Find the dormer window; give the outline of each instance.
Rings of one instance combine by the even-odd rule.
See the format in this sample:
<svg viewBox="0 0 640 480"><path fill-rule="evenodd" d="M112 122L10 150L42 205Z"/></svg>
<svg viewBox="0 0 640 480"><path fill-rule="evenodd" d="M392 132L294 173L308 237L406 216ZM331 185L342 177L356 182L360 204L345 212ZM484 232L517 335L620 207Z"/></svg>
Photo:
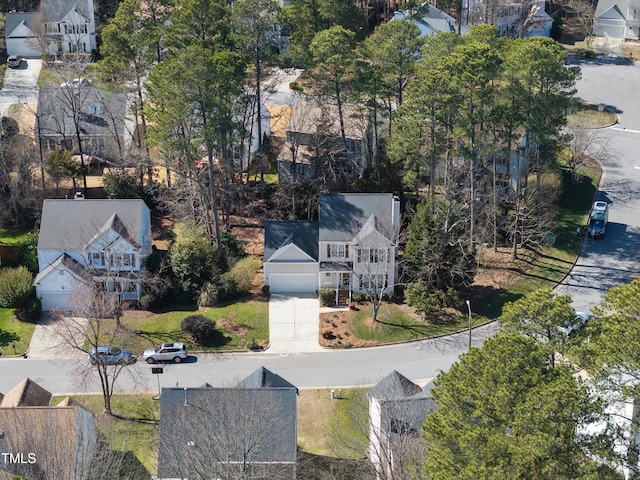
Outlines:
<svg viewBox="0 0 640 480"><path fill-rule="evenodd" d="M102 105L91 105L89 108L89 113L93 115L97 114L96 113L100 115L104 114L104 106Z"/></svg>

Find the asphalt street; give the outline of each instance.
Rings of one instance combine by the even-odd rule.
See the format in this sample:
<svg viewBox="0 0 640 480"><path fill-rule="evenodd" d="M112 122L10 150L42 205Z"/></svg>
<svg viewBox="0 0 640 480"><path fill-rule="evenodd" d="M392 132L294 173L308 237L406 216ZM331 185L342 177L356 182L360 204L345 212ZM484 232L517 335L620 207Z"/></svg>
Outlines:
<svg viewBox="0 0 640 480"><path fill-rule="evenodd" d="M558 290L572 295L576 309L585 311L598 302L609 287L630 281L637 273L637 257L640 250L640 161L635 158L640 151L640 97L635 94L640 88L640 68L624 62L597 59L579 64L583 69L582 79L578 83L578 98L606 105L619 115L620 121L615 127L600 131L614 154L606 164L606 172L600 197L611 201L610 226L606 238L598 241L586 240L578 264ZM158 376L151 374L151 366L141 362L126 368L118 380L116 392L155 392L159 386L197 386L206 382L218 386L224 386L242 378L260 366L264 366L285 378L300 388L362 386L374 384L394 369L416 382L422 383L449 368L468 347L468 333L464 332L456 335L398 345L348 350L285 354L265 352L259 353L218 354L199 355L180 365L165 365L164 373ZM85 382L82 372L88 365L86 359L64 358L52 361L44 359L0 358L0 392L5 392L27 376L54 393L100 392L98 382ZM473 345L479 345L496 330L495 324L473 330Z"/></svg>
<svg viewBox="0 0 640 480"><path fill-rule="evenodd" d="M612 127L600 130L596 133L606 144L609 154L604 164L605 171L596 199L609 202L609 223L605 238L597 240L585 239L579 261L556 292L572 295L575 310L588 312L591 307L601 301L605 293L613 286L629 282L638 276L638 257L640 250L640 98L637 93L640 88L640 67L624 60L606 57L576 63L582 68L582 78L577 84L577 98L606 107L618 115L618 123Z"/></svg>

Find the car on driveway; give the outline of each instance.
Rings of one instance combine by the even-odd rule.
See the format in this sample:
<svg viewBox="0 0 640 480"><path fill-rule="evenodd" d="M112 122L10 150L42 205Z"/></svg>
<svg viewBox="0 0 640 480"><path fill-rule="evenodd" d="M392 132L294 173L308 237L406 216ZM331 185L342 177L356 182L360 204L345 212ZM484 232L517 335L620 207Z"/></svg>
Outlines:
<svg viewBox="0 0 640 480"><path fill-rule="evenodd" d="M16 68L20 67L22 61L22 57L19 55L9 55L7 59L7 66L10 68Z"/></svg>
<svg viewBox="0 0 640 480"><path fill-rule="evenodd" d="M147 363L151 364L162 361L173 361L174 363L178 363L187 358L188 353L183 343L177 342L166 342L157 347L145 350L143 357Z"/></svg>
<svg viewBox="0 0 640 480"><path fill-rule="evenodd" d="M61 83L60 87L66 88L65 87L77 88L84 87L88 87L92 85L92 83L90 80L83 78L75 78L73 80Z"/></svg>
<svg viewBox="0 0 640 480"><path fill-rule="evenodd" d="M567 336L575 335L580 329L582 329L589 320L593 316L587 313L581 312L576 312L574 319L567 325L562 327L558 327L558 330L563 334Z"/></svg>
<svg viewBox="0 0 640 480"><path fill-rule="evenodd" d="M97 346L97 353L95 348L92 349L89 355L90 360L93 365L100 363L104 363L108 365L127 364L133 363L135 359L129 350L110 346Z"/></svg>

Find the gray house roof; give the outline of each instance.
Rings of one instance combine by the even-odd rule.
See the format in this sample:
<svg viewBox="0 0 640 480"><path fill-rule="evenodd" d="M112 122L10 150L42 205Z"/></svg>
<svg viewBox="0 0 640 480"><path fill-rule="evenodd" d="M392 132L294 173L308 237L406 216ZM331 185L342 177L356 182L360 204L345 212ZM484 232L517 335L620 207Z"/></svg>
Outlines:
<svg viewBox="0 0 640 480"><path fill-rule="evenodd" d="M160 418L158 456L158 478L191 478L190 471L204 471L213 478L229 478L228 473L243 463L254 465L259 464L282 470L285 464L295 472L297 435L296 406L296 387L274 388L270 387L256 388L163 388L160 400Z"/></svg>
<svg viewBox="0 0 640 480"><path fill-rule="evenodd" d="M23 21L27 27L30 28L33 21L36 17L37 13L29 12L25 13L7 13L5 23L5 37L9 36Z"/></svg>
<svg viewBox="0 0 640 480"><path fill-rule="evenodd" d="M385 377L375 386L367 392L367 396L370 400L374 398L380 400L386 401L386 400L406 398L414 396L423 392L422 388L395 370L393 370L390 374Z"/></svg>
<svg viewBox="0 0 640 480"><path fill-rule="evenodd" d="M89 20L92 12L89 11L89 6L87 0L42 0L41 4L46 10L48 21L57 21L61 20L75 7L77 12Z"/></svg>
<svg viewBox="0 0 640 480"><path fill-rule="evenodd" d="M240 382L238 383L237 388L292 388L298 391L296 387L282 377L272 372L264 367L260 367Z"/></svg>
<svg viewBox="0 0 640 480"><path fill-rule="evenodd" d="M393 195L385 193L355 193L353 194L321 194L319 200L319 241L328 241L347 242L351 241L365 223L374 214L377 226L384 226L388 229L392 228Z"/></svg>
<svg viewBox="0 0 640 480"><path fill-rule="evenodd" d="M268 221L264 223L265 233L264 258L267 262L273 254L280 248L290 243L293 243L314 259L318 260L319 247L318 242L318 222L300 221Z"/></svg>
<svg viewBox="0 0 640 480"><path fill-rule="evenodd" d="M106 228L112 227L126 239L138 243L147 232L140 231L144 224L150 225L150 212L144 201L138 199L126 200L61 200L47 199L43 201L43 206L38 245L38 250L83 250L96 234Z"/></svg>
<svg viewBox="0 0 640 480"><path fill-rule="evenodd" d="M73 87L49 87L40 87L38 110L40 134L45 137L59 136L75 139L76 129L74 121L74 111L79 113L79 128L82 136L123 136L125 132L125 119L127 111L127 95L121 93L111 94L102 91L93 86Z"/></svg>
<svg viewBox="0 0 640 480"><path fill-rule="evenodd" d="M598 18L604 13L614 7L622 17L626 19L627 17L629 7L640 8L640 1L636 0L599 0L597 4L594 17Z"/></svg>

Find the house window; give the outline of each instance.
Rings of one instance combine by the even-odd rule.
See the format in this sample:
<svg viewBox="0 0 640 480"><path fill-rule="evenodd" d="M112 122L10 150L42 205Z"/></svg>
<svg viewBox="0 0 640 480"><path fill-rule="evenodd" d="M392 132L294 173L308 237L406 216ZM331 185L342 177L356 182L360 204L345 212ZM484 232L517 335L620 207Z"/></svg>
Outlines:
<svg viewBox="0 0 640 480"><path fill-rule="evenodd" d="M96 106L92 105L89 108L89 113L93 115L94 114L96 113Z"/></svg>
<svg viewBox="0 0 640 480"><path fill-rule="evenodd" d="M327 244L327 258L345 259L349 257L349 245L343 244Z"/></svg>
<svg viewBox="0 0 640 480"><path fill-rule="evenodd" d="M366 290L372 290L378 288L384 288L386 285L387 278L386 274L373 274L371 275L363 275L361 278L361 289Z"/></svg>
<svg viewBox="0 0 640 480"><path fill-rule="evenodd" d="M104 253L100 252L94 252L90 254L91 256L91 264L95 267L103 267L105 264L105 257Z"/></svg>
<svg viewBox="0 0 640 480"><path fill-rule="evenodd" d="M120 267L135 267L135 254L111 254L109 260L111 266Z"/></svg>
<svg viewBox="0 0 640 480"><path fill-rule="evenodd" d="M357 263L384 263L387 259L387 249L380 249L362 248L358 249L357 258Z"/></svg>

